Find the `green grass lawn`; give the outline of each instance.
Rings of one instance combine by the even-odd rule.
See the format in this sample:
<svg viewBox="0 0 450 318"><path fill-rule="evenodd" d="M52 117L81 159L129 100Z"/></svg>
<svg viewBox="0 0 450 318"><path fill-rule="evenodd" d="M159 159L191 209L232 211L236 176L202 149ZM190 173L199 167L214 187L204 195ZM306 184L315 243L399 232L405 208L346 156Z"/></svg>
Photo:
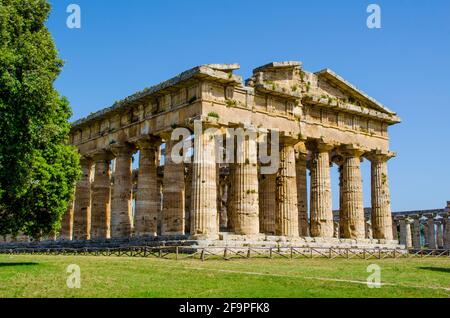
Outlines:
<svg viewBox="0 0 450 318"><path fill-rule="evenodd" d="M450 297L450 258L398 259L373 260L317 259L247 259L226 261L220 260L210 260L203 262L196 260L174 260L116 257L69 256L0 255L0 297L188 297L192 298L205 297ZM69 275L66 271L69 264L77 264L81 270L81 289L69 289L65 283ZM368 275L367 266L371 264L378 264L381 268L381 288L368 288L366 283Z"/></svg>

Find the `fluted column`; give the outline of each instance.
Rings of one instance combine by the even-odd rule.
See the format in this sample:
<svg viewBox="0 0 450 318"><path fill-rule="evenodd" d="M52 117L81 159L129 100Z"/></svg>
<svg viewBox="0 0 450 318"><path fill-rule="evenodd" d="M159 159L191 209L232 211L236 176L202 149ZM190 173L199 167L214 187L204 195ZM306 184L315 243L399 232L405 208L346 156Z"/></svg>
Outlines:
<svg viewBox="0 0 450 318"><path fill-rule="evenodd" d="M443 230L443 224L441 220L440 220L436 222L436 237L437 243L436 241L437 248L442 249L444 245L443 236L444 235Z"/></svg>
<svg viewBox="0 0 450 318"><path fill-rule="evenodd" d="M412 228L412 245L414 249L421 249L421 243L420 224L420 219L419 215L412 215L411 218L413 219Z"/></svg>
<svg viewBox="0 0 450 318"><path fill-rule="evenodd" d="M411 229L409 219L403 216L399 216L400 230L400 244L405 245L406 248L410 248L412 247L411 234Z"/></svg>
<svg viewBox="0 0 450 318"><path fill-rule="evenodd" d="M161 234L162 226L162 218L163 220L162 211L162 203L163 183L163 176L162 174L158 174L157 181L157 186L158 206L158 222L157 220L158 228L158 232L157 230L158 235Z"/></svg>
<svg viewBox="0 0 450 318"><path fill-rule="evenodd" d="M308 208L307 195L307 152L304 143L299 143L296 147L296 175L297 197L298 218L299 236L304 237L309 236Z"/></svg>
<svg viewBox="0 0 450 318"><path fill-rule="evenodd" d="M191 238L201 238L203 237L216 238L219 230L218 228L217 193L217 183L215 143L214 133L202 130L194 135L194 157L192 179L192 192L191 205L192 209L191 216Z"/></svg>
<svg viewBox="0 0 450 318"><path fill-rule="evenodd" d="M259 189L260 225L260 232L271 235L275 235L275 221L276 199L276 194L274 190L276 189L276 174L261 174L259 181Z"/></svg>
<svg viewBox="0 0 450 318"><path fill-rule="evenodd" d="M227 187L228 182L227 180L228 176L220 176L220 180L218 192L219 200L218 198L219 204L219 211L218 209L220 223L219 221L219 230L226 230L227 228L227 221L228 223L227 214L227 205L228 189L228 185Z"/></svg>
<svg viewBox="0 0 450 318"><path fill-rule="evenodd" d="M221 217L220 213L221 209L221 197L220 174L220 163L217 163L216 161L216 170L215 168L216 174L216 202L217 216L216 220L217 224L217 228L220 233L221 223Z"/></svg>
<svg viewBox="0 0 450 318"><path fill-rule="evenodd" d="M339 161L338 159L336 162L337 166L338 164L339 180L339 238L341 238L344 231L343 227L345 223L341 221L346 219L346 212L344 208L343 199L344 198L343 193L343 183L344 185L343 179L344 181L343 174L343 159L341 156Z"/></svg>
<svg viewBox="0 0 450 318"><path fill-rule="evenodd" d="M110 238L111 205L111 180L110 161L113 157L111 153L104 151L95 154L93 158L95 163L94 178L92 189L92 211L91 239L105 239Z"/></svg>
<svg viewBox="0 0 450 318"><path fill-rule="evenodd" d="M257 158L257 143L256 138L249 137L237 138L236 157L235 155L236 162L234 165L234 184L233 199L234 229L236 234L245 235L259 234L259 194Z"/></svg>
<svg viewBox="0 0 450 318"><path fill-rule="evenodd" d="M397 238L392 236L394 229L393 230L390 197L390 193L387 166L387 162L394 154L381 154L375 153L369 156L371 163L371 181L372 217L373 237L376 239L391 240Z"/></svg>
<svg viewBox="0 0 450 318"><path fill-rule="evenodd" d="M310 233L312 237L317 237L332 238L334 233L331 190L330 183L330 163L329 152L332 148L332 146L323 144L320 144L315 146L312 150L313 151L311 163L311 189L310 193L311 197L310 208Z"/></svg>
<svg viewBox="0 0 450 318"><path fill-rule="evenodd" d="M334 232L333 237L335 238L339 238L340 236L340 226L338 221L335 221L334 224Z"/></svg>
<svg viewBox="0 0 450 318"><path fill-rule="evenodd" d="M448 214L444 214L443 217L444 235L444 249L450 249L450 219L448 218Z"/></svg>
<svg viewBox="0 0 450 318"><path fill-rule="evenodd" d="M72 200L73 201L69 202L67 210L62 219L61 225L60 238L62 240L67 241L71 241L73 238L73 227L74 207L74 201Z"/></svg>
<svg viewBox="0 0 450 318"><path fill-rule="evenodd" d="M230 162L229 167L228 189L227 192L227 231L232 233L235 232L235 213L234 211L235 207L234 203L235 181L235 164Z"/></svg>
<svg viewBox="0 0 450 318"><path fill-rule="evenodd" d="M427 214L425 216L429 219L427 220L428 228L428 248L431 249L436 249L437 246L436 241L436 235L434 219L434 215L432 214Z"/></svg>
<svg viewBox="0 0 450 318"><path fill-rule="evenodd" d="M372 239L373 237L371 221L370 220L366 220L365 223L365 238L368 239Z"/></svg>
<svg viewBox="0 0 450 318"><path fill-rule="evenodd" d="M424 247L427 247L427 249L429 245L428 228L428 223L426 220L424 224L423 222L424 234Z"/></svg>
<svg viewBox="0 0 450 318"><path fill-rule="evenodd" d="M299 236L299 231L298 222L299 220L297 200L298 200L297 193L296 166L295 151L294 146L296 141L290 140L281 140L280 147L280 162L276 182L276 204L275 227L276 235L294 237Z"/></svg>
<svg viewBox="0 0 450 318"><path fill-rule="evenodd" d="M163 210L162 231L162 235L185 235L185 172L184 163L175 163L172 159L172 147L176 145L179 141L172 141L170 137L166 137L166 142L163 187Z"/></svg>
<svg viewBox="0 0 450 318"><path fill-rule="evenodd" d="M159 200L157 178L157 170L158 150L161 142L159 138L153 137L147 137L138 141L137 145L139 149L139 169L137 186L136 203L134 222L134 234L139 237L148 236L157 236L157 233Z"/></svg>
<svg viewBox="0 0 450 318"><path fill-rule="evenodd" d="M91 214L91 181L92 161L87 158L82 158L80 162L82 174L80 179L77 184L76 188L75 199L74 211L73 230L73 234L74 240L90 240Z"/></svg>
<svg viewBox="0 0 450 318"><path fill-rule="evenodd" d="M115 160L114 183L111 204L111 238L129 238L132 232L132 157L134 150L134 148L127 144L117 144L112 147L113 152L116 157Z"/></svg>
<svg viewBox="0 0 450 318"><path fill-rule="evenodd" d="M191 225L192 197L192 182L193 166L191 165L185 165L185 219L185 233L190 233L191 229Z"/></svg>
<svg viewBox="0 0 450 318"><path fill-rule="evenodd" d="M360 157L364 152L356 149L345 149L343 153L344 158L342 168L343 185L342 186L342 210L340 222L341 222L341 238L356 239L365 239L365 221L362 188L362 183L360 165Z"/></svg>

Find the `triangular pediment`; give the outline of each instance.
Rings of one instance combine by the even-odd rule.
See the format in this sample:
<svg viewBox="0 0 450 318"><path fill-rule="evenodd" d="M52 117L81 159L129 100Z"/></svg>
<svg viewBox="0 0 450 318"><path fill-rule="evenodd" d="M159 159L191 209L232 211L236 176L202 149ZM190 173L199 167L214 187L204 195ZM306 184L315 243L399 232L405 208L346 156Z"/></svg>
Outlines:
<svg viewBox="0 0 450 318"><path fill-rule="evenodd" d="M329 69L325 69L314 74L318 77L318 85L325 93L333 96L341 100L347 100L351 104L356 104L362 107L366 107L388 115L396 115L396 113L392 111L382 104L362 91L360 90L337 74Z"/></svg>

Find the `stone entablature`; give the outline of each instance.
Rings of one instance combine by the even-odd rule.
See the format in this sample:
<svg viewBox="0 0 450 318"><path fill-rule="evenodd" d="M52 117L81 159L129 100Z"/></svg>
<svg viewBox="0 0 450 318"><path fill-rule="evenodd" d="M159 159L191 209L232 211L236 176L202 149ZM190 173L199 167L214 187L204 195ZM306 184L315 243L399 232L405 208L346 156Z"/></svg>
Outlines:
<svg viewBox="0 0 450 318"><path fill-rule="evenodd" d="M233 74L239 65L206 65L197 67L185 72L170 80L133 95L104 110L100 111L74 123L71 136L71 142L79 147L82 153L88 153L97 149L107 147L111 142L134 138L148 134L158 134L175 126L185 126L193 118L205 118L212 114L217 114L219 118L214 118L221 126L250 125L267 129L275 129L295 137L322 139L338 144L356 144L367 150L380 150L387 153L389 149L387 127L400 121L397 115L349 84L328 69L314 74L304 71L299 62L271 63L254 70L254 76L247 81L247 86L243 85L241 77Z"/></svg>

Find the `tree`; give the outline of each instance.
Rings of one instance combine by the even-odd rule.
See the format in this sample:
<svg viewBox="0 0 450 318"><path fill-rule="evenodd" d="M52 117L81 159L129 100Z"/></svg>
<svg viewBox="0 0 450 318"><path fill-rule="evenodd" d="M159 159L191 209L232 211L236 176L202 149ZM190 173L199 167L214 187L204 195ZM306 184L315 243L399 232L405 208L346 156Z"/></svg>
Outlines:
<svg viewBox="0 0 450 318"><path fill-rule="evenodd" d="M66 212L68 204L72 198L76 182L80 174L79 167L79 157L76 149L68 144L68 136L70 129L71 110L68 101L60 96L53 86L54 82L58 76L63 65L59 57L50 33L44 24L50 12L50 6L47 0L0 0L0 235L23 233L36 238L58 230L60 226L62 215Z"/></svg>

